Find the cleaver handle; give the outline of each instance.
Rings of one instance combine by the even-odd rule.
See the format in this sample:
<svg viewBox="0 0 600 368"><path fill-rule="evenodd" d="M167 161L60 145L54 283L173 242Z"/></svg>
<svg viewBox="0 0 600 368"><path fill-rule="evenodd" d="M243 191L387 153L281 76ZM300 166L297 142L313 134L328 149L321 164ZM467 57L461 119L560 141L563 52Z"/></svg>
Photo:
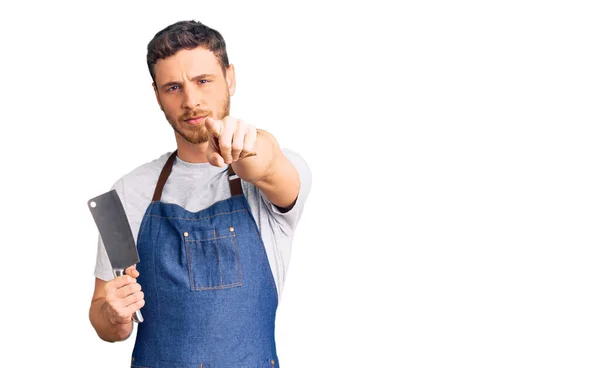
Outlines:
<svg viewBox="0 0 600 368"><path fill-rule="evenodd" d="M133 314L132 318L134 322L138 323L142 323L144 320L139 309ZM125 274L124 269L113 269L113 274L116 278Z"/></svg>

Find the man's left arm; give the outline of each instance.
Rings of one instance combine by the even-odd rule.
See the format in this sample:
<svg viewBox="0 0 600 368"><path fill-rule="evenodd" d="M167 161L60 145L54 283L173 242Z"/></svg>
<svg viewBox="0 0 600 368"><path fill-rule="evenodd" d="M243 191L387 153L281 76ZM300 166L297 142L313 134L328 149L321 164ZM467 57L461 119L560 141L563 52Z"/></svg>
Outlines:
<svg viewBox="0 0 600 368"><path fill-rule="evenodd" d="M231 163L235 172L241 179L254 185L263 192L267 199L283 212L293 207L300 190L300 178L298 172L294 166L282 151L274 136L266 131L258 129L237 119L227 117L222 120L208 119L206 126L211 135L207 156L210 163L216 166L221 166Z"/></svg>
<svg viewBox="0 0 600 368"><path fill-rule="evenodd" d="M254 148L255 156L250 157L237 161L232 164L234 170L241 179L251 183L261 190L268 200L284 212L291 208L294 204L298 196L300 188L300 180L299 175L296 169L287 157L282 152L276 139L269 133L263 130L258 130L258 135L256 144Z"/></svg>

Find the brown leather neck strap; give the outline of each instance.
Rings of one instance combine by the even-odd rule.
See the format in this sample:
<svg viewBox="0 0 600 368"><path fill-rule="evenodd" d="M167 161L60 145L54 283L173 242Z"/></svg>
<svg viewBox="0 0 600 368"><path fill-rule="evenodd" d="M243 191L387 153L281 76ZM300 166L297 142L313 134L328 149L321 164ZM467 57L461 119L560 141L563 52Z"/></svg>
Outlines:
<svg viewBox="0 0 600 368"><path fill-rule="evenodd" d="M230 189L231 196L239 195L243 193L241 185L241 180L237 174L233 171L232 165L229 165L228 170L228 177Z"/></svg>
<svg viewBox="0 0 600 368"><path fill-rule="evenodd" d="M177 153L176 149L170 156L167 160L159 176L158 182L156 186L152 201L160 201L163 189L166 182L171 172L173 164Z"/></svg>
<svg viewBox="0 0 600 368"><path fill-rule="evenodd" d="M152 201L160 201L162 194L163 189L166 182L172 170L173 165L177 154L177 150L175 150L170 156L167 160L160 174L155 190ZM231 195L232 196L243 194L240 178L234 172L231 165L229 165L228 170L228 176Z"/></svg>

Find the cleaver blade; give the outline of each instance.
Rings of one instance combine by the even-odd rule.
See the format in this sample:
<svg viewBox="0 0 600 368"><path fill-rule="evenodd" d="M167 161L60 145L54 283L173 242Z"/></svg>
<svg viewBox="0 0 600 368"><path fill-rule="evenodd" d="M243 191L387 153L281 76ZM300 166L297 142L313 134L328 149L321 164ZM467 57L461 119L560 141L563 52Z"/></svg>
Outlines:
<svg viewBox="0 0 600 368"><path fill-rule="evenodd" d="M124 274L125 269L139 262L139 257L131 229L122 203L115 189L88 200L88 205L103 242L113 270L113 275L117 277ZM133 315L133 320L139 323L144 321L139 310Z"/></svg>

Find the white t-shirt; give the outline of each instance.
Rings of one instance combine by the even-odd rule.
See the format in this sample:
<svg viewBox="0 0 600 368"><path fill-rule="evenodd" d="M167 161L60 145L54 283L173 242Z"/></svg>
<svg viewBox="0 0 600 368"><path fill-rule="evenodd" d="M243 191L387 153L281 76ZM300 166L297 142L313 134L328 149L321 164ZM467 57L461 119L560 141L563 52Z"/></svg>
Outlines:
<svg viewBox="0 0 600 368"><path fill-rule="evenodd" d="M291 150L283 149L282 151L298 171L301 183L299 196L293 208L283 214L266 197L261 191L252 184L242 181L242 189L248 201L252 214L258 225L278 291L280 300L290 259L293 235L311 187L312 179L310 169L301 156ZM227 166L220 168L207 163L189 163L176 158L171 172L163 190L161 202L176 203L192 213L209 207L216 202L231 197L227 173ZM145 212L151 201L161 170L172 152L168 152L158 158L135 169L118 180L113 186L123 203L134 238L137 242L138 232ZM99 235L95 273L97 278L107 281L113 278L112 269L105 248Z"/></svg>

